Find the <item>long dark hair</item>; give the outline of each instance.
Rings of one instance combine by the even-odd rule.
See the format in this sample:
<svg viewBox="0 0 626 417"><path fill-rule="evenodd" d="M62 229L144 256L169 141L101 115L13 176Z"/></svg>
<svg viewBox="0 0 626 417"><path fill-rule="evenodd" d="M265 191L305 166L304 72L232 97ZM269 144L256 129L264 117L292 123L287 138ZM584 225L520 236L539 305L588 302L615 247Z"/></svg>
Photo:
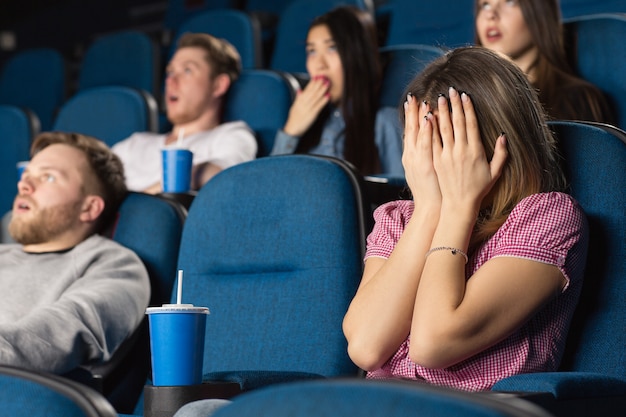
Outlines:
<svg viewBox="0 0 626 417"><path fill-rule="evenodd" d="M345 132L344 159L352 163L363 173L370 174L380 172L380 163L375 141L375 123L382 73L378 55L377 34L373 17L367 12L351 6L340 6L318 17L311 23L309 30L320 25L325 25L331 34L336 45L342 63L344 78L344 91L340 104L340 108L346 125ZM321 113L309 130L302 137L296 152L307 152L319 143L324 124L330 115L331 110L328 105Z"/></svg>
<svg viewBox="0 0 626 417"><path fill-rule="evenodd" d="M538 48L538 57L531 67L535 72L533 84L539 91L539 97L547 112L553 119L578 119L610 122L610 111L603 96L595 86L578 77L568 62L564 40L564 30L561 20L561 14L558 0L518 0L525 23L532 37L533 44ZM476 1L475 6L475 15L478 15L480 1ZM475 33L476 44L480 45L480 40L477 33Z"/></svg>

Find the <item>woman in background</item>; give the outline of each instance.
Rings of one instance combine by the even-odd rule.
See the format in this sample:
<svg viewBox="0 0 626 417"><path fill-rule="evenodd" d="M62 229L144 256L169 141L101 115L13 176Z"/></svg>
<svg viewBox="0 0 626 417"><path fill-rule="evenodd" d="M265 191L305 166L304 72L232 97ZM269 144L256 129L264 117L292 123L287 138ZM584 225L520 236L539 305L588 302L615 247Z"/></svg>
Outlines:
<svg viewBox="0 0 626 417"><path fill-rule="evenodd" d="M576 76L567 61L563 31L558 0L476 0L475 12L476 43L490 49L504 54L511 58L525 73L534 87L538 89L540 100L549 116L554 119L569 120L584 120L611 123L613 119L612 112L603 94L592 84Z"/></svg>
<svg viewBox="0 0 626 417"><path fill-rule="evenodd" d="M309 29L306 42L306 65L310 80L304 89L298 91L284 128L277 133L272 154L309 153L332 156L347 160L357 167L364 175L381 173L399 176L403 175L401 159L402 148L400 127L396 110L392 108L378 108L379 94L382 75L378 52L376 27L372 15L362 10L348 6L336 8L314 20Z"/></svg>

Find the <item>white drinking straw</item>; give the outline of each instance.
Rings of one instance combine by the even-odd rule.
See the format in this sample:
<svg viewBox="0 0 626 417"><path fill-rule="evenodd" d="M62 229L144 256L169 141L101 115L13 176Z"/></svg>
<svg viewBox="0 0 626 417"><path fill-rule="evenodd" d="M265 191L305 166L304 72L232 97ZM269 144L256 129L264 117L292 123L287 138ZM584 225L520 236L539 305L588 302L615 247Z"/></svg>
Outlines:
<svg viewBox="0 0 626 417"><path fill-rule="evenodd" d="M180 128L179 131L179 133L177 141L177 146L181 148L182 148L183 141L184 137L184 128Z"/></svg>
<svg viewBox="0 0 626 417"><path fill-rule="evenodd" d="M182 298L182 288L183 274L183 270L178 270L177 299L177 304L181 304Z"/></svg>

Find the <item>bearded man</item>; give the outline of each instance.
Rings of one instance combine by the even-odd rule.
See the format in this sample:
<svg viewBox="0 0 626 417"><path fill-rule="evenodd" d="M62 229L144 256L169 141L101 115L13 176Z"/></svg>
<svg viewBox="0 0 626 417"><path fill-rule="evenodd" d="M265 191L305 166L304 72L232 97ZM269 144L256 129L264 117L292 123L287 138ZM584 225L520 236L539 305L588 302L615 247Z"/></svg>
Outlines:
<svg viewBox="0 0 626 417"><path fill-rule="evenodd" d="M127 194L122 163L105 144L91 137L71 133L49 132L38 135L31 148L31 159L18 183L18 194L14 201L9 231L16 243L0 245L0 292L4 295L0 307L0 364L61 374L84 364L108 360L116 349L137 327L141 321L148 303L150 291L148 275L141 261L133 252L100 234L116 216L118 206Z"/></svg>

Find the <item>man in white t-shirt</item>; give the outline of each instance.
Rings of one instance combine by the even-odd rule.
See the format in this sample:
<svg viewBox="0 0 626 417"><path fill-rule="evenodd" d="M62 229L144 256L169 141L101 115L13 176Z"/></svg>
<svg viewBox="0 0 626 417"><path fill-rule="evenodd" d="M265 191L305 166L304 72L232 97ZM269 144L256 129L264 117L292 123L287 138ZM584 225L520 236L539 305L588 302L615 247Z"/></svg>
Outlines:
<svg viewBox="0 0 626 417"><path fill-rule="evenodd" d="M174 125L170 133L162 134L139 132L113 146L113 150L122 160L126 174L126 182L129 190L153 193L162 192L162 167L161 148L181 145L193 152L192 189L198 189L218 172L231 166L254 159L257 151L257 144L254 134L244 121L222 123L221 116L226 93L241 71L241 59L235 48L225 40L201 33L186 33L179 39L176 52L166 68L165 102L168 120Z"/></svg>

